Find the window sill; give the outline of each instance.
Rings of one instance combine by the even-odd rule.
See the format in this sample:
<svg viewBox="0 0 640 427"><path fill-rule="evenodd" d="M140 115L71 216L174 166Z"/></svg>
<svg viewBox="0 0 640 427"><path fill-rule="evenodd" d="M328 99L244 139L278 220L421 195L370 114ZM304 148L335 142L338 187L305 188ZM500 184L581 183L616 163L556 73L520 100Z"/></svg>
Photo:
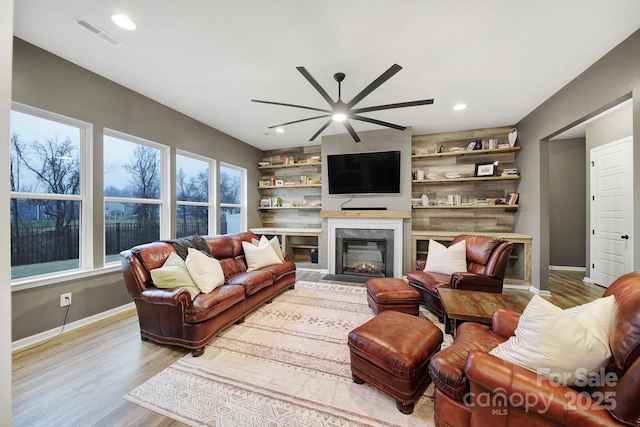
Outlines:
<svg viewBox="0 0 640 427"><path fill-rule="evenodd" d="M104 267L90 270L76 270L68 272L59 273L43 276L29 278L19 279L11 282L11 292L19 291L46 286L90 277L94 277L113 273L121 271L121 267L120 262L116 264L110 264Z"/></svg>

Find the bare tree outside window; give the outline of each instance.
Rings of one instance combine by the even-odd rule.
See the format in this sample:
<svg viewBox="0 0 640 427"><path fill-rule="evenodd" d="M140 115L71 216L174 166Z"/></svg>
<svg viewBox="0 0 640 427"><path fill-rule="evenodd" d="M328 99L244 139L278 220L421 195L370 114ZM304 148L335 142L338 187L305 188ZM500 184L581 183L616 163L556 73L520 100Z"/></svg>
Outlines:
<svg viewBox="0 0 640 427"><path fill-rule="evenodd" d="M176 157L176 165L177 169L176 178L177 217L176 230L176 237L182 237L192 235L204 235L209 234L209 214L210 210L209 189L209 173L211 161L208 161L186 155L178 154Z"/></svg>
<svg viewBox="0 0 640 427"><path fill-rule="evenodd" d="M161 149L140 143L136 137L123 137L104 134L104 171L105 219L105 262L119 261L119 252L139 244L146 243L160 239L161 179Z"/></svg>
<svg viewBox="0 0 640 427"><path fill-rule="evenodd" d="M243 204L244 180L244 170L242 169L223 164L220 168L220 226L222 234L239 232L244 230L244 208Z"/></svg>
<svg viewBox="0 0 640 427"><path fill-rule="evenodd" d="M79 221L81 209L81 195L80 128L16 111L11 111L10 159L11 221L12 279L70 269L79 268Z"/></svg>

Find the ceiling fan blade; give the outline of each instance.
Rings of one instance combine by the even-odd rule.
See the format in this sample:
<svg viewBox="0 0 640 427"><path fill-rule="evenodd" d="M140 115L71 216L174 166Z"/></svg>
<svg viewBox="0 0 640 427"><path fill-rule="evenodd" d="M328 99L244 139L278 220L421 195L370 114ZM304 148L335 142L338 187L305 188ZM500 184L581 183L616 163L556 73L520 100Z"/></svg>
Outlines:
<svg viewBox="0 0 640 427"><path fill-rule="evenodd" d="M296 123L308 121L320 118L328 117L331 115L329 114L324 114L326 115L322 115L303 119L288 122L276 125L270 126L267 128L271 129Z"/></svg>
<svg viewBox="0 0 640 427"><path fill-rule="evenodd" d="M333 119L330 119L311 137L309 141L314 141L314 139L322 133L333 121Z"/></svg>
<svg viewBox="0 0 640 427"><path fill-rule="evenodd" d="M406 127L374 119L371 118L354 115L350 116L351 120L352 119L366 122L383 126L403 131L407 128Z"/></svg>
<svg viewBox="0 0 640 427"><path fill-rule="evenodd" d="M351 110L351 112L356 114L361 113L391 109L408 107L426 105L433 104L435 100L431 99L423 100L397 103L381 105L361 108Z"/></svg>
<svg viewBox="0 0 640 427"><path fill-rule="evenodd" d="M260 100L252 99L252 102L269 104L276 105L291 107L299 108L317 111L326 112L331 112L331 110L305 106L293 104L276 102Z"/></svg>
<svg viewBox="0 0 640 427"><path fill-rule="evenodd" d="M361 141L361 140L356 132L350 123L346 120L342 122L344 126L352 137L356 143Z"/></svg>
<svg viewBox="0 0 640 427"><path fill-rule="evenodd" d="M387 70L383 73L375 80L365 88L350 101L347 105L349 109L358 103L369 94L374 90L381 85L398 72L403 68L397 64L394 64Z"/></svg>
<svg viewBox="0 0 640 427"><path fill-rule="evenodd" d="M311 83L311 84L329 104L332 108L335 104L334 100L329 96L329 95L322 87L304 67L300 66L295 68Z"/></svg>

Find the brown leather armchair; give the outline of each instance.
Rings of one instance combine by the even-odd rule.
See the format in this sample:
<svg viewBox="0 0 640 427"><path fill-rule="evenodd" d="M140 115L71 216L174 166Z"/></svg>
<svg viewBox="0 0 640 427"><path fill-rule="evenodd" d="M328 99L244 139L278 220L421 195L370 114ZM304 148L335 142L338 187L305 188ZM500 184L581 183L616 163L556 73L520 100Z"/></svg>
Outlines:
<svg viewBox="0 0 640 427"><path fill-rule="evenodd" d="M603 297L615 295L617 308L615 317L609 330L609 344L613 357L612 363L601 371L598 380L580 387L568 387L539 376L535 372L512 364L489 354L491 350L514 334L521 315L504 309L494 311L492 327L468 321L461 325L451 346L435 354L431 359L429 370L435 387L434 416L436 426L582 426L640 426L640 270L619 277L604 293Z"/></svg>
<svg viewBox="0 0 640 427"><path fill-rule="evenodd" d="M472 290L496 293L502 293L504 277L512 249L512 242L498 238L486 236L462 234L454 238L452 245L464 240L466 241L466 256L468 267L466 272L456 272L450 276L443 274L423 271L427 260L416 260L416 270L407 272L407 278L410 285L420 292L423 304L442 322L444 318L444 311L438 293L439 287L450 287L456 289Z"/></svg>

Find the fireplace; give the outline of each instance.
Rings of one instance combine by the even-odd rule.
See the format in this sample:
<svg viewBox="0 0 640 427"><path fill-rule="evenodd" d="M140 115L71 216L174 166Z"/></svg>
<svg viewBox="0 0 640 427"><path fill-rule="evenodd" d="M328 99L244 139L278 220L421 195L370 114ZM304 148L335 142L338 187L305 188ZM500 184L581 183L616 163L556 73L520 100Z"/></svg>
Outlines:
<svg viewBox="0 0 640 427"><path fill-rule="evenodd" d="M328 246L328 273L334 275L343 275L349 277L359 276L365 279L369 277L402 277L403 223L402 218L337 218L329 217L327 242Z"/></svg>
<svg viewBox="0 0 640 427"><path fill-rule="evenodd" d="M383 229L351 229L337 228L336 233L336 275L350 275L372 277L393 277L393 254L394 234L393 230Z"/></svg>

